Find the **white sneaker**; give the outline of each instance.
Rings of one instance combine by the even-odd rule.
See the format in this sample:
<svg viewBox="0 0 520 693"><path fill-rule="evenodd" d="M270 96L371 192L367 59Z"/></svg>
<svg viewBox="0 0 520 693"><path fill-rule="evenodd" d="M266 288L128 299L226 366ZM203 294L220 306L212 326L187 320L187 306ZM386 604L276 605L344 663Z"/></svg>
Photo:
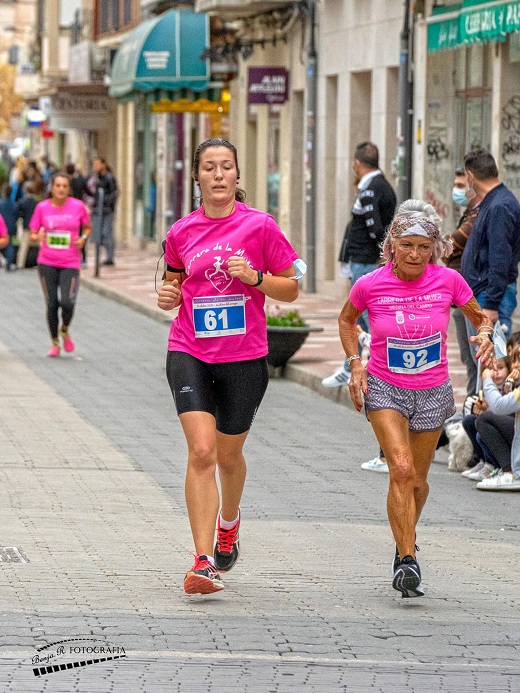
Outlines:
<svg viewBox="0 0 520 693"><path fill-rule="evenodd" d="M520 479L515 479L512 472L504 472L500 471L499 473L491 477L484 479L477 484L476 487L481 490L502 491L520 490Z"/></svg>
<svg viewBox="0 0 520 693"><path fill-rule="evenodd" d="M344 385L348 385L350 381L351 377L350 371L346 369L344 364L335 370L334 374L322 380L322 385L326 387L338 387Z"/></svg>
<svg viewBox="0 0 520 693"><path fill-rule="evenodd" d="M476 481L481 481L490 476L494 472L496 468L492 465L486 462L480 470L476 470L471 474L467 476L468 479Z"/></svg>
<svg viewBox="0 0 520 693"><path fill-rule="evenodd" d="M378 456L373 459L367 462L361 463L361 468L368 471L372 471L382 473L389 473L388 465L386 461L381 460L379 456Z"/></svg>
<svg viewBox="0 0 520 693"><path fill-rule="evenodd" d="M461 473L461 476L468 478L470 474L471 474L475 473L479 471L484 467L485 463L482 459L475 466L468 469L467 469Z"/></svg>

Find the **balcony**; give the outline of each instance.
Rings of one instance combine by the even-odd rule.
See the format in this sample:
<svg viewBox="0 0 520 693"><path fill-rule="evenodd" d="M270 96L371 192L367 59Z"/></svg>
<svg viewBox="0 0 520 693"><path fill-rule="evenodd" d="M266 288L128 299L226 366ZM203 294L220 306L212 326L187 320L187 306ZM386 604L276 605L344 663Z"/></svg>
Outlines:
<svg viewBox="0 0 520 693"><path fill-rule="evenodd" d="M275 9L285 7L295 3L288 0L195 0L195 11L211 14L217 14L222 17L229 19L245 17L255 15Z"/></svg>

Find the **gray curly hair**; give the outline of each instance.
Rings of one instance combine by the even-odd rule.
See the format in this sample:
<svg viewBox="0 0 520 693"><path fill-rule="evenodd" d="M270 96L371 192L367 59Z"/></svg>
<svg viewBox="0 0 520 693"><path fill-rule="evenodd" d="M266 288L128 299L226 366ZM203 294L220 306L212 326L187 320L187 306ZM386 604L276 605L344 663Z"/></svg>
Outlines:
<svg viewBox="0 0 520 693"><path fill-rule="evenodd" d="M381 256L385 263L391 262L393 258L392 245L392 240L402 235L405 231L416 225L420 226L433 242L433 250L430 262L435 264L440 258L449 256L453 250L453 245L450 239L441 236L441 230L442 220L431 204L421 200L410 199L405 201L399 206L396 214L388 230L382 245Z"/></svg>

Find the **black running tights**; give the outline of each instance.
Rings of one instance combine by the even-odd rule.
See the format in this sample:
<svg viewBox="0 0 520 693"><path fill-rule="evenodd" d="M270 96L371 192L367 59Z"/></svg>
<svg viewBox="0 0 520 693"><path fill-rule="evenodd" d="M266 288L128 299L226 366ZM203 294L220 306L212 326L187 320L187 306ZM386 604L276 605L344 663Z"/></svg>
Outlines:
<svg viewBox="0 0 520 693"><path fill-rule="evenodd" d="M62 324L64 328L68 327L72 320L76 298L78 293L79 285L79 269L71 268L59 268L43 264L39 264L38 269L47 306L47 321L52 339L57 339L59 326L59 308L61 307Z"/></svg>
<svg viewBox="0 0 520 693"><path fill-rule="evenodd" d="M476 417L475 424L477 431L485 446L491 450L501 469L506 472L511 471L511 450L514 433L514 415L499 415L495 414L490 411L486 411Z"/></svg>

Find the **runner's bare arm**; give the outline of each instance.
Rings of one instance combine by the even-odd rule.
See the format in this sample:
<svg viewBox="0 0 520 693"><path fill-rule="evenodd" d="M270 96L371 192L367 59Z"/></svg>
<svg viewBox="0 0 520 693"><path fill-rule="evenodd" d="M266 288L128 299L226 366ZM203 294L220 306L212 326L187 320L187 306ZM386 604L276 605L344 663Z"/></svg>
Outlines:
<svg viewBox="0 0 520 693"><path fill-rule="evenodd" d="M158 298L158 307L164 310L171 310L179 306L182 300L181 284L185 277L186 276L184 272L180 272L167 270L164 277L163 285L159 291Z"/></svg>
<svg viewBox="0 0 520 693"><path fill-rule="evenodd" d="M351 302L347 300L341 311L339 318L339 333L343 348L348 357L358 354L358 333L356 321L363 313L355 308ZM363 405L363 398L362 393L367 393L367 373L360 359L355 359L350 362L351 377L349 388L351 399L357 411L360 411Z"/></svg>
<svg viewBox="0 0 520 693"><path fill-rule="evenodd" d="M483 365L491 364L494 356L494 347L491 338L493 331L493 324L489 317L483 312L474 296L469 302L459 307L464 316L468 318L477 331L477 335L470 337L470 341L474 343L478 346L476 357L482 360Z"/></svg>
<svg viewBox="0 0 520 693"><path fill-rule="evenodd" d="M287 302L294 302L298 296L299 289L297 280L290 278L295 276L296 271L293 264L283 272L273 275L264 273L262 282L256 288L267 296L276 300ZM231 276L238 278L246 284L253 286L257 284L258 280L258 271L252 268L244 258L239 256L231 256L228 260L228 271Z"/></svg>

